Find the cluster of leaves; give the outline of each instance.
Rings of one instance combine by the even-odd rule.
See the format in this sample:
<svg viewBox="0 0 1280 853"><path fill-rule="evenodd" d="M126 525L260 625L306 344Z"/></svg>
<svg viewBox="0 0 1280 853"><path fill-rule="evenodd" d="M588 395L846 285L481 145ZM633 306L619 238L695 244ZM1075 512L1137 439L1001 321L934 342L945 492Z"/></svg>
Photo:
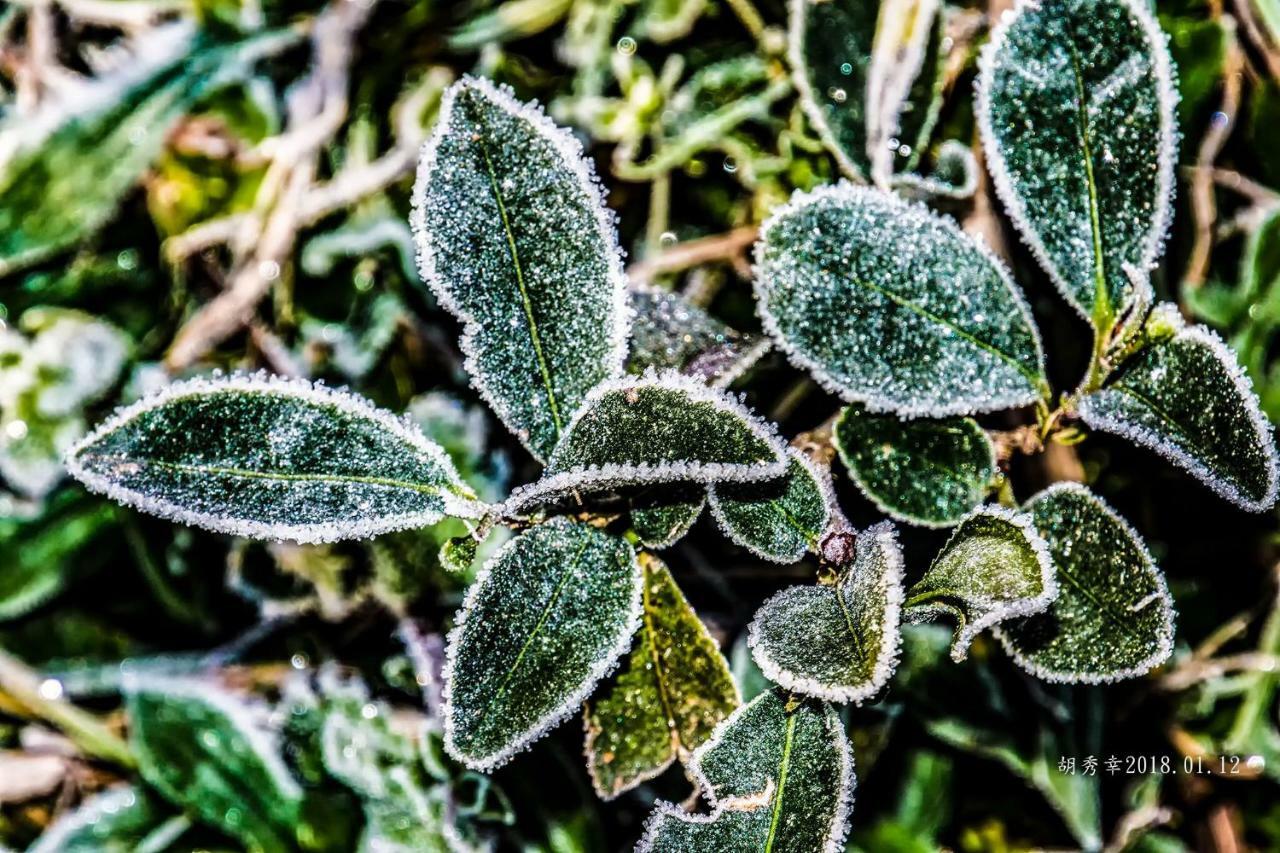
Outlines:
<svg viewBox="0 0 1280 853"><path fill-rule="evenodd" d="M704 63L681 85L678 52L656 73L612 33L625 5L515 0L473 19L451 37L455 49L528 35L569 15L560 49L575 76L545 111L489 77L537 86L532 75L495 60L446 88L431 78L406 99L435 122L417 164L409 225L380 198L302 248L300 268L319 279L352 257L355 308L344 326L301 316L293 351L251 324L272 372L197 375L174 382L138 374L134 399L85 435L85 410L118 384L129 336L90 316L31 306L0 342L1 473L27 514L0 531L24 556L0 580L0 617L24 616L67 585L60 564L125 515L70 488L46 500L63 472L124 508L243 540L265 540L273 571L260 573L261 550L239 541L227 561L234 586L258 603L263 627L310 613L341 623L371 601L397 618L408 673L361 677L298 655L268 690L228 690L227 650L16 687L0 657L0 687L71 734L80 748L138 772L50 823L34 850L163 849L206 832L253 850L473 850L524 838L519 811L552 811L488 778L576 712L583 714L586 770L601 799L639 790L678 762L696 790L685 806L662 800L625 842L649 850L845 850L855 787L852 706L894 717L888 685L918 704L946 646L959 680L994 684L987 650L966 661L989 628L1015 666L1044 683L1097 684L1139 677L1169 661L1175 641L1173 596L1144 538L1089 486L1063 481L1016 498L1010 456L1068 449L1088 432L1108 432L1166 457L1235 506L1259 513L1275 504L1279 477L1270 424L1230 348L1156 299L1153 279L1173 218L1178 115L1174 68L1160 25L1138 0L1047 0L1008 12L983 48L972 111L992 185L1042 275L1089 326L1092 344L1078 385L1055 392L1036 318L1006 263L944 213L972 197L983 176L970 148L940 131L958 11L927 0L792 2L784 34L737 10L758 43L745 55ZM183 28L115 110L64 123L38 151L7 165L0 219L12 223L1 270L41 263L103 227L124 191L161 157L148 200L176 241L198 231L204 190L173 204L190 163L163 161L164 140L184 115L296 40L295 28L248 27L241 9L213 49ZM614 145L614 175L653 186L646 240L661 261L672 173L716 152L750 198L729 212L755 222L753 292L761 333L735 331L690 297L625 270L617 220L580 142L553 117ZM462 375L524 451L528 481L509 490L510 466L481 413L440 394L417 397L400 417L350 391L282 374L281 363L360 382L375 370L423 297L408 286L368 295L370 270L409 286L419 276L434 306L457 319ZM681 548L706 508L723 537L761 561L798 569L753 612L732 665L678 583ZM1030 757L995 730L939 713L925 725L930 737L999 760L1045 794L1081 847L1102 846L1096 787L1049 774L1068 737L1045 730ZM819 426L788 441L729 387L753 377L771 346L826 396ZM87 143L105 151L129 143L80 220L57 216L58 192L34 194L35 179ZM632 24L656 45L688 36L709 8L689 1L640 3ZM131 513L122 524L158 598L192 625L206 618L175 592ZM82 695L120 695L128 721L127 745L60 699L74 687ZM445 641L419 633L414 610L462 594ZM858 529L846 516L836 480L843 477L884 516ZM923 574L909 566L914 529L950 531ZM926 787L951 773L946 759L921 752L903 779ZM413 711L373 698L373 681L411 691ZM234 165L238 186L271 183L249 155ZM872 825L850 843L879 850L898 827ZM1264 720L1274 684L1250 684L1249 713ZM1233 731L1233 748L1262 750L1255 727ZM267 263L232 264L228 293ZM265 113L245 135L280 143ZM912 827L917 844L936 844L937 825ZM346 541L365 540L363 575ZM363 157L357 123L346 156Z"/></svg>

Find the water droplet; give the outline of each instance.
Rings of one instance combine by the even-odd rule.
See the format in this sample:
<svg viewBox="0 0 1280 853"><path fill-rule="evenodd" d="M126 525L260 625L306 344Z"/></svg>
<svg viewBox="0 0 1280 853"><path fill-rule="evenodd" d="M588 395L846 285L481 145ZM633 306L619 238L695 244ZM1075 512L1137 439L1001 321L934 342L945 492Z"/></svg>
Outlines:
<svg viewBox="0 0 1280 853"><path fill-rule="evenodd" d="M667 231L662 233L659 239L659 243L662 248L669 248L673 246L677 243L677 237L673 232Z"/></svg>
<svg viewBox="0 0 1280 853"><path fill-rule="evenodd" d="M623 36L618 41L616 46L619 53L625 56L631 56L636 52L637 46L636 40L629 36Z"/></svg>
<svg viewBox="0 0 1280 853"><path fill-rule="evenodd" d="M835 87L831 87L828 91L829 98L836 103L843 104L847 99L847 93L844 88Z"/></svg>
<svg viewBox="0 0 1280 853"><path fill-rule="evenodd" d="M63 686L58 680L50 678L43 681L39 686L38 691L40 696L44 699L51 701L59 699L63 694Z"/></svg>
<svg viewBox="0 0 1280 853"><path fill-rule="evenodd" d="M26 437L28 433L28 427L25 421L18 419L14 419L5 425L5 435L11 440L18 441Z"/></svg>
<svg viewBox="0 0 1280 853"><path fill-rule="evenodd" d="M732 174L737 171L737 164L733 157L725 157L723 164L723 170L727 173Z"/></svg>
<svg viewBox="0 0 1280 853"><path fill-rule="evenodd" d="M840 72L844 75L849 75L853 72L853 67L851 63L845 62L840 65Z"/></svg>
<svg viewBox="0 0 1280 853"><path fill-rule="evenodd" d="M308 663L307 656L300 654L294 654L290 660L291 665L294 669L299 670L305 669Z"/></svg>

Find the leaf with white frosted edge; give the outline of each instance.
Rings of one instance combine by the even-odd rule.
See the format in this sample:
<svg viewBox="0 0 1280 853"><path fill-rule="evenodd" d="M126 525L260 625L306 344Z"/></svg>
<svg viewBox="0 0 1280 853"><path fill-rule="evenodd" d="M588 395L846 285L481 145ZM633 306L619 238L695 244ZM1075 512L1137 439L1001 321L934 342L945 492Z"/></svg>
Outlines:
<svg viewBox="0 0 1280 853"><path fill-rule="evenodd" d="M1132 305L1151 301L1148 272L1161 254L1171 216L1176 148L1176 91L1166 39L1144 0L1020 0L1015 10L1006 14L981 56L976 108L984 150L997 192L1019 232L1063 295L1085 318L1106 329Z"/></svg>
<svg viewBox="0 0 1280 853"><path fill-rule="evenodd" d="M352 394L303 381L258 374L178 382L116 413L68 452L67 470L91 490L156 516L233 535L314 543L372 536L385 532L431 525L445 516L478 517L484 510L469 487L462 482L448 456L416 427Z"/></svg>
<svg viewBox="0 0 1280 853"><path fill-rule="evenodd" d="M658 370L672 369L705 379L712 387L726 387L743 375L769 349L769 341L764 337L737 332L678 294L645 285L632 285L629 292L633 313L627 371L638 375L651 368Z"/></svg>
<svg viewBox="0 0 1280 853"><path fill-rule="evenodd" d="M29 849L27 853L134 853L144 839L148 839L171 815L169 810L143 789L125 785L109 788L84 800L75 809L65 812L46 829Z"/></svg>
<svg viewBox="0 0 1280 853"><path fill-rule="evenodd" d="M0 517L0 551L6 555L0 574L0 622L22 616L45 603L64 589L78 570L84 569L89 556L100 549L91 550L92 542L112 528L118 516L112 506L98 499L62 491L46 502L38 514L30 518Z"/></svg>
<svg viewBox="0 0 1280 853"><path fill-rule="evenodd" d="M908 198L925 200L937 198L955 200L966 200L972 198L977 188L979 168L975 155L969 146L955 140L946 140L940 146L931 171L926 174L902 173L894 176L892 189Z"/></svg>
<svg viewBox="0 0 1280 853"><path fill-rule="evenodd" d="M689 814L673 803L659 801L636 848L637 853L690 853L694 851L772 851L776 853L836 853L843 849L855 784L852 752L842 723L832 707L812 700L790 701L778 690L766 690L719 725L711 739L696 751L691 768L712 808L711 814Z"/></svg>
<svg viewBox="0 0 1280 853"><path fill-rule="evenodd" d="M279 739L267 727L267 707L257 707L227 692L213 682L139 675L125 680L126 707L130 716L130 748L138 760L141 776L162 796L185 811L243 841L253 851L286 851L296 849L296 834L304 793L282 760Z"/></svg>
<svg viewBox="0 0 1280 853"><path fill-rule="evenodd" d="M997 473L994 448L985 431L971 418L901 420L893 415L872 414L859 406L851 406L842 411L833 429L833 444L857 486L880 510L901 521L931 527L953 525L984 500Z"/></svg>
<svg viewBox="0 0 1280 853"><path fill-rule="evenodd" d="M895 162L904 148L914 160L919 158L918 147L924 144L936 116L935 93L943 83L937 67L943 17L940 0L881 0L871 60L867 73L866 96L867 151L872 181L879 187L888 187L896 170ZM920 78L932 53L932 73ZM921 103L911 103L913 93Z"/></svg>
<svg viewBox="0 0 1280 853"><path fill-rule="evenodd" d="M629 516L631 529L645 547L656 549L668 548L684 536L701 515L706 502L706 492L699 486L673 486L647 490L639 495L633 497L630 503Z"/></svg>
<svg viewBox="0 0 1280 853"><path fill-rule="evenodd" d="M1263 511L1275 505L1277 494L1277 459L1272 426L1264 414L1251 384L1231 351L1214 332L1202 326L1180 327L1172 337L1150 344L1126 361L1102 390L1083 397L1077 405L1080 417L1089 427L1123 436L1172 460L1224 498L1250 511ZM1170 319L1177 314L1161 311L1161 315Z"/></svg>
<svg viewBox="0 0 1280 853"><path fill-rule="evenodd" d="M940 616L950 616L957 623L950 656L957 662L965 659L970 644L981 631L1004 620L1042 612L1058 593L1047 543L1036 530L1029 515L997 507L984 507L960 521L924 576L906 593L905 618L911 622L929 621Z"/></svg>
<svg viewBox="0 0 1280 853"><path fill-rule="evenodd" d="M675 760L685 760L741 702L728 665L717 644L681 592L664 563L652 555L641 553L638 559L644 571L643 620L630 653L623 660L620 670L603 684L585 707L585 750L592 781L599 795L608 800L659 774Z"/></svg>
<svg viewBox="0 0 1280 853"><path fill-rule="evenodd" d="M452 757L483 773L496 768L569 715L629 647L641 617L642 573L630 544L591 527L558 518L532 528L510 541L486 564L470 589L449 640L444 671L445 745Z"/></svg>
<svg viewBox="0 0 1280 853"><path fill-rule="evenodd" d="M568 422L592 387L621 373L626 352L628 313L625 280L611 212L605 207L602 189L576 139L566 130L556 127L535 104L518 103L507 89L480 78L465 77L445 93L433 136L423 149L415 187L412 219L422 276L443 306L462 320L465 366L478 391L519 439L541 461L548 457Z"/></svg>
<svg viewBox="0 0 1280 853"><path fill-rule="evenodd" d="M547 464L541 480L514 491L507 504L517 511L545 499L572 492L594 492L655 483L755 482L781 476L786 468L786 448L770 427L733 397L705 386L700 380L670 371L660 374L648 370L643 376L612 380L594 388L570 422Z"/></svg>
<svg viewBox="0 0 1280 853"><path fill-rule="evenodd" d="M902 556L892 525L886 521L858 534L855 560L842 569L835 585L792 586L763 603L748 629L748 643L756 662L768 679L788 690L831 701L860 703L876 694L890 678L896 664L903 593Z"/></svg>
<svg viewBox="0 0 1280 853"><path fill-rule="evenodd" d="M1105 683L1142 675L1167 660L1173 649L1175 611L1162 574L1136 532L1100 498L1078 483L1059 483L1035 495L1026 506L1053 559L1058 595L1044 612L1027 618L1003 622L994 631L1017 663L1033 675L1047 681L1070 683Z"/></svg>
<svg viewBox="0 0 1280 853"><path fill-rule="evenodd" d="M815 464L803 453L792 449L788 451L789 462L785 477L773 482L754 484L720 484L709 488L709 501L712 513L724 533L737 544L766 559L782 563L794 563L818 543L830 520L834 497L829 488L829 475L816 469Z"/></svg>
<svg viewBox="0 0 1280 853"><path fill-rule="evenodd" d="M764 224L756 250L755 287L762 324L796 366L808 371L826 388L850 402L861 402L874 411L891 411L907 417L973 414L1031 404L1047 392L1040 341L1028 307L1003 265L986 248L963 233L953 221L884 192L842 183L795 195Z"/></svg>

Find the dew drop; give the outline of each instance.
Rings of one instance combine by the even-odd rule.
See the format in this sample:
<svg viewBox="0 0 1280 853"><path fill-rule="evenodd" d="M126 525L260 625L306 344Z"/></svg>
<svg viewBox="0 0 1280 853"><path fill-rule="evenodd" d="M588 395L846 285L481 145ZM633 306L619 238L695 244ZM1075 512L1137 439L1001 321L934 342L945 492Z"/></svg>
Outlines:
<svg viewBox="0 0 1280 853"><path fill-rule="evenodd" d="M623 36L618 41L616 46L619 53L625 56L631 56L636 52L637 46L636 40L629 36Z"/></svg>

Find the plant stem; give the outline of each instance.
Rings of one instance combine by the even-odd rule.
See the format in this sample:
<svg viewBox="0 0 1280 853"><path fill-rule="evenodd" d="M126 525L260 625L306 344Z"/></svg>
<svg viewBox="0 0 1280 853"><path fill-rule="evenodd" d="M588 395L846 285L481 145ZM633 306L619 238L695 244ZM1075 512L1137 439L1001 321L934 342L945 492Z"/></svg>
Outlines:
<svg viewBox="0 0 1280 853"><path fill-rule="evenodd" d="M60 698L41 691L41 680L38 674L21 661L0 649L0 689L32 715L57 727L87 755L130 769L136 768L137 763L126 742L94 715L79 708Z"/></svg>

